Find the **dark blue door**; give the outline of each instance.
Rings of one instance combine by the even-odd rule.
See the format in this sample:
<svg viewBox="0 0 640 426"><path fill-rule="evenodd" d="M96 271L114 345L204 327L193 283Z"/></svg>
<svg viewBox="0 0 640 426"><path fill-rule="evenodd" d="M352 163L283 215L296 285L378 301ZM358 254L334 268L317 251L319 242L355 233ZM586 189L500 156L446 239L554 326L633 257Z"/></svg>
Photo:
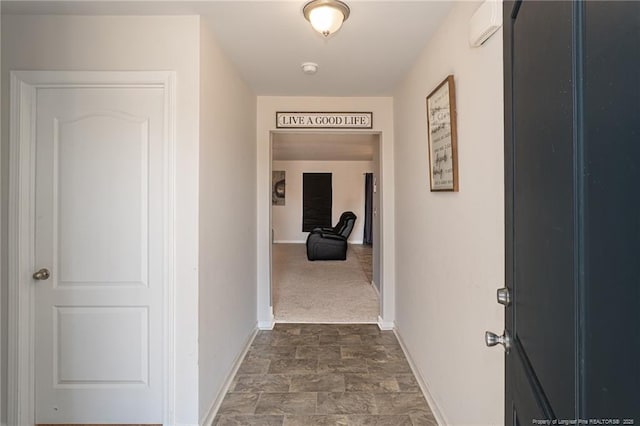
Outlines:
<svg viewBox="0 0 640 426"><path fill-rule="evenodd" d="M506 357L505 421L511 424L640 424L640 2L618 2L525 1L504 3L506 254L506 283L511 299L506 307L505 330L512 346Z"/></svg>

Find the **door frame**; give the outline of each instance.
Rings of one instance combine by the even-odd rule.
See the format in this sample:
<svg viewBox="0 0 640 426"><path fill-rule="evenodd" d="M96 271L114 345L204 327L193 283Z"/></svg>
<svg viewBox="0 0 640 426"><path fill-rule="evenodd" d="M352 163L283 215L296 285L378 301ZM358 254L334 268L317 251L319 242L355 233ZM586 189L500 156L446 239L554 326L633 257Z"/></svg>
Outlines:
<svg viewBox="0 0 640 426"><path fill-rule="evenodd" d="M33 425L35 421L35 357L34 288L31 272L35 269L33 246L34 237L35 133L37 90L44 88L161 88L164 93L163 181L165 189L163 196L164 265L163 282L163 389L162 414L165 424L174 424L175 402L174 392L175 374L174 360L175 354L174 338L175 330L174 298L175 290L174 266L175 258L174 218L175 200L175 163L176 139L175 134L176 108L175 71L11 71L10 76L9 174L8 233L8 424Z"/></svg>
<svg viewBox="0 0 640 426"><path fill-rule="evenodd" d="M395 213L394 209L395 195L393 190L395 179L393 157L394 159L393 103L391 97L348 97L326 96L257 96L256 144L257 148L256 160L257 250L256 254L257 290L257 316L259 329L271 329L275 325L270 301L271 275L270 259L271 233L271 140L273 132L286 130L277 128L276 113L284 111L301 111L324 112L347 111L368 111L373 113L373 129L366 129L367 133L380 133L380 176L377 182L379 190L384 194L380 201L380 283L383 291L381 309L377 324L381 329L390 330L395 328L395 296ZM361 129L343 129L339 131L357 132L366 131ZM320 129L295 129L299 131L317 131Z"/></svg>
<svg viewBox="0 0 640 426"><path fill-rule="evenodd" d="M378 250L374 250L372 262L378 262L378 279L377 286L372 285L379 298L377 321L378 326L383 330L393 330L395 326L394 321L386 319L383 315L385 311L385 297L392 298L391 290L383 285L385 280L382 271L384 266L383 221L385 211L383 201L382 184L376 189L379 196L379 208L377 214L373 216L372 224L374 235L374 241L377 241ZM275 134L320 134L329 135L334 134L343 135L364 135L375 136L377 140L374 144L378 153L377 158L371 161L374 165L374 179L379 179L382 183L382 169L383 131L345 129L343 130L321 129L279 129L269 131L269 181L270 183L273 170L273 146ZM271 234L269 246L269 311L271 315L270 323L261 322L258 328L268 330L273 328L276 322L274 316L273 289L274 285L273 274L273 256L272 251L273 241L273 206L269 203L269 229ZM378 225L378 234L374 233L376 220ZM374 275L368 284L373 284Z"/></svg>

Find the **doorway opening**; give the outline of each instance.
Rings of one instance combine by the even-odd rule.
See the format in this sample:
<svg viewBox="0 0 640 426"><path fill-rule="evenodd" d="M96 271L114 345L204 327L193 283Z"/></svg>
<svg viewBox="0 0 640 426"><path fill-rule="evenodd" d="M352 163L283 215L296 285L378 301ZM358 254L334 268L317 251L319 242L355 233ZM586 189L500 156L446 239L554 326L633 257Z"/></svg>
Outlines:
<svg viewBox="0 0 640 426"><path fill-rule="evenodd" d="M377 184L380 174L380 134L369 132L283 132L272 132L271 159L272 193L271 218L271 298L275 322L350 323L377 323L380 315L380 256L380 209L381 191ZM347 230L346 259L342 260L344 252L339 248L335 260L332 252L327 260L316 260L312 254L308 255L306 242L311 230L321 228L327 233L340 231L335 227L346 212L353 212L357 216L351 230ZM321 182L324 187L318 191L304 182Z"/></svg>

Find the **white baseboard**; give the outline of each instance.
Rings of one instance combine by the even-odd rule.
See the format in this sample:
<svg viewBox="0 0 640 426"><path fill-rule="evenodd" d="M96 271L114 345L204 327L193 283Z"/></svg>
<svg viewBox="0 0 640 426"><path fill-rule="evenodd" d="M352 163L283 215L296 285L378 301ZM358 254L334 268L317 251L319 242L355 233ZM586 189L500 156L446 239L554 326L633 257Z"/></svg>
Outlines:
<svg viewBox="0 0 640 426"><path fill-rule="evenodd" d="M386 321L380 316L378 316L378 320L377 324L381 330L394 330L395 328L395 323L392 321Z"/></svg>
<svg viewBox="0 0 640 426"><path fill-rule="evenodd" d="M257 326L251 333L245 344L244 348L234 361L233 365L220 391L207 412L200 422L200 426L208 426L212 425L216 415L224 398L228 391L239 368L255 337L258 332Z"/></svg>
<svg viewBox="0 0 640 426"><path fill-rule="evenodd" d="M274 245L275 244L305 244L307 240L273 240ZM349 240L348 243L349 244L361 245L363 244L363 240Z"/></svg>
<svg viewBox="0 0 640 426"><path fill-rule="evenodd" d="M273 307L271 305L270 310L270 319L266 321L259 321L257 326L259 330L271 330L273 329L275 324L275 320L273 311Z"/></svg>
<svg viewBox="0 0 640 426"><path fill-rule="evenodd" d="M353 321L316 321L294 320L278 320L277 323L280 324L337 324L379 324L375 321L359 321L354 323Z"/></svg>
<svg viewBox="0 0 640 426"><path fill-rule="evenodd" d="M257 328L260 330L273 330L275 323L272 319L271 321L262 321L258 322Z"/></svg>
<svg viewBox="0 0 640 426"><path fill-rule="evenodd" d="M425 397L438 425L447 425L449 424L442 411L436 402L426 382L420 373L415 363L409 353L397 327L394 331L407 360L414 375Z"/></svg>

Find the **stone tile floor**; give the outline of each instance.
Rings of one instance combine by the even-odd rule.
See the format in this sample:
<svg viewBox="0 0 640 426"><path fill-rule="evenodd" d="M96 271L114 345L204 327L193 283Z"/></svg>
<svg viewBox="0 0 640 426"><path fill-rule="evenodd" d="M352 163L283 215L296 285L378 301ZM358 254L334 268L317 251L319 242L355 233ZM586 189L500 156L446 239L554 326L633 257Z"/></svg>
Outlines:
<svg viewBox="0 0 640 426"><path fill-rule="evenodd" d="M276 324L273 331L259 331L239 369L214 421L214 425L308 426L321 425L432 426L437 425L393 331L380 331L376 324Z"/></svg>

